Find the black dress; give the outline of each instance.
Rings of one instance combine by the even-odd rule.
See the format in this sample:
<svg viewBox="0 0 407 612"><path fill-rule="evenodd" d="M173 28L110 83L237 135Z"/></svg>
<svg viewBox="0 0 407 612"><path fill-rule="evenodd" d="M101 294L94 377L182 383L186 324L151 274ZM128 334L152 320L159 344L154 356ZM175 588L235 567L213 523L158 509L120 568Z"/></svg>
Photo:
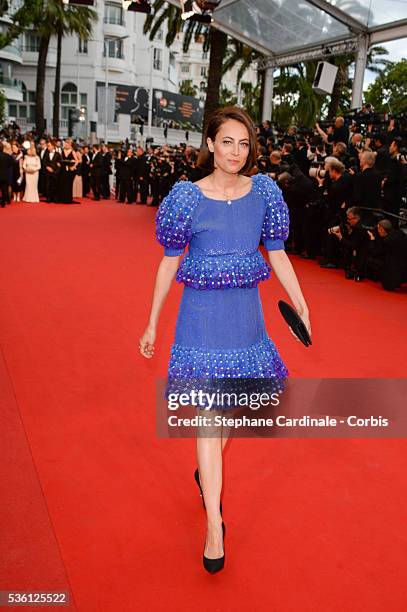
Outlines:
<svg viewBox="0 0 407 612"><path fill-rule="evenodd" d="M73 182L75 174L73 167L75 163L75 159L72 151L66 156L64 150L62 150L61 157L61 162L62 166L59 178L59 185L58 189L59 195L58 199L60 203L72 203L73 201L72 190L73 192Z"/></svg>

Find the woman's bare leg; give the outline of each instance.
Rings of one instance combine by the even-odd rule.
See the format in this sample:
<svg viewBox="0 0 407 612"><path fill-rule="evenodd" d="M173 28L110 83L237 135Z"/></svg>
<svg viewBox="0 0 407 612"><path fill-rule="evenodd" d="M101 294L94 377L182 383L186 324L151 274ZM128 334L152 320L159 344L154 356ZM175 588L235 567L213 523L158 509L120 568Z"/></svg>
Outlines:
<svg viewBox="0 0 407 612"><path fill-rule="evenodd" d="M207 532L206 543L204 553L207 558L220 558L224 553L223 548L222 517L220 513L220 499L222 488L222 452L228 440L228 429L214 424L200 430L197 437L197 456L199 475L205 503L207 515ZM213 410L209 412L203 410L199 413L213 418L215 414L222 415L222 412Z"/></svg>

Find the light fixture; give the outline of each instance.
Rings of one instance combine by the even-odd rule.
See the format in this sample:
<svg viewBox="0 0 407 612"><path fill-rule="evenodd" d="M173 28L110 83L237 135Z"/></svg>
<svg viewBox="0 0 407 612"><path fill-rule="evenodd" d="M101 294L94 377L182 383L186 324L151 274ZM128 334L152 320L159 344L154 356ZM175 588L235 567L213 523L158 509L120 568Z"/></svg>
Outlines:
<svg viewBox="0 0 407 612"><path fill-rule="evenodd" d="M68 5L87 6L94 6L94 0L62 0L63 4Z"/></svg>
<svg viewBox="0 0 407 612"><path fill-rule="evenodd" d="M123 9L127 11L138 12L149 14L151 11L151 7L150 0L122 0Z"/></svg>
<svg viewBox="0 0 407 612"><path fill-rule="evenodd" d="M221 1L222 0L181 0L181 6L182 12L181 17L184 21L189 20L209 23L213 21L213 10L218 7Z"/></svg>

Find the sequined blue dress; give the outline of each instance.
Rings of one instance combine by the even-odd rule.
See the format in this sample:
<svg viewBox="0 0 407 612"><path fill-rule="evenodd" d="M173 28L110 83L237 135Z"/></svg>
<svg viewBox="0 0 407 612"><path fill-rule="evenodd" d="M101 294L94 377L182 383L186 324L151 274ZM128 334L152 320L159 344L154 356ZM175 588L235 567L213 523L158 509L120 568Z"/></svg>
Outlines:
<svg viewBox="0 0 407 612"><path fill-rule="evenodd" d="M175 389L180 381L203 379L271 379L276 382L284 381L289 373L266 329L258 287L258 283L270 278L271 266L258 249L260 241L267 250L282 250L289 231L289 217L288 208L276 183L268 176L259 174L252 177L252 186L249 193L230 202L207 198L196 184L186 181L176 183L157 211L156 222L156 235L167 256L179 256L190 246L177 271L176 280L184 285L169 362L168 381Z"/></svg>

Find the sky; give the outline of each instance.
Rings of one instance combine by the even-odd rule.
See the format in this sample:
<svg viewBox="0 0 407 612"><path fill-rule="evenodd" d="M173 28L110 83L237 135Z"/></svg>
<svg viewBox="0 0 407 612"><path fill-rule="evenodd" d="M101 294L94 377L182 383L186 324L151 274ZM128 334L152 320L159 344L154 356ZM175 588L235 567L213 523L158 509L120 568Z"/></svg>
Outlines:
<svg viewBox="0 0 407 612"><path fill-rule="evenodd" d="M399 61L403 58L407 58L407 38L389 42L379 45L385 47L389 51L389 55L384 57L390 60L395 62ZM366 89L370 83L374 82L377 75L367 70L366 69L364 85L364 89Z"/></svg>

